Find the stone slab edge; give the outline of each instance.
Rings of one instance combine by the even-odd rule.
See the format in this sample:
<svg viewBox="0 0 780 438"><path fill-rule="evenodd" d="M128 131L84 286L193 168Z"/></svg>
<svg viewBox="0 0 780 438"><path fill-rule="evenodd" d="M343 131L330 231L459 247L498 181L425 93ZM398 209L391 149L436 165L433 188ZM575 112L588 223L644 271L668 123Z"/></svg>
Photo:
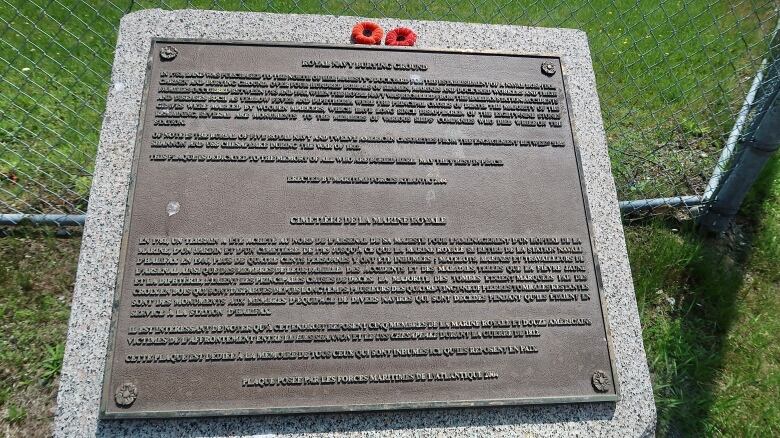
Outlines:
<svg viewBox="0 0 780 438"><path fill-rule="evenodd" d="M57 437L109 436L256 436L260 435L313 436L488 436L642 436L654 434L655 408L623 233L586 34L579 30L387 19L376 19L386 29L407 25L418 33L418 47L554 54L561 56L570 99L575 137L580 150L601 272L622 400L614 404L582 404L301 415L147 420L98 420L99 404L130 173L148 55L152 37L311 42L348 44L350 29L359 18L328 16L183 10L177 11L147 10L125 15L121 23L81 249L58 399L54 433Z"/></svg>

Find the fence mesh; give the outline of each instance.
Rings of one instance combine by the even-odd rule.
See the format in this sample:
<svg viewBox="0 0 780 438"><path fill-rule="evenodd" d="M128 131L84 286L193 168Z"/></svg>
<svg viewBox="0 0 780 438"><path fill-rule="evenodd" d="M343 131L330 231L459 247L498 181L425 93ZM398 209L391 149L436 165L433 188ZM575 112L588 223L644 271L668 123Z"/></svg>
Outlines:
<svg viewBox="0 0 780 438"><path fill-rule="evenodd" d="M574 0L544 1L487 0L299 1L164 1L0 0L0 213L84 213L86 206L119 21L125 13L148 8L178 9L183 8L346 15L573 28L585 30L589 36L612 163L620 200L702 195L760 63L771 50L771 38L778 16L774 0L713 1L709 0L665 1Z"/></svg>

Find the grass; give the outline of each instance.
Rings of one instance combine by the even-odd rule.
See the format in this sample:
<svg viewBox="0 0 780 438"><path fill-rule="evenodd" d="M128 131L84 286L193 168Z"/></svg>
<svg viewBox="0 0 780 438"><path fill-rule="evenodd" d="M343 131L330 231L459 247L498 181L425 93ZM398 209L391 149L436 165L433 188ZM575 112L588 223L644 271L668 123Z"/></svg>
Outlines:
<svg viewBox="0 0 780 438"><path fill-rule="evenodd" d="M636 224L625 228L648 360L652 374L659 418L657 431L663 436L780 436L780 345L776 342L780 324L780 167L779 157L767 169L743 208L743 214L736 226L726 237L716 240L702 240L687 223L679 224L662 223Z"/></svg>
<svg viewBox="0 0 780 438"><path fill-rule="evenodd" d="M626 227L626 236L658 413L659 436L780 436L780 345L776 334L780 331L780 217L780 155L770 165L748 199L735 229L722 239L702 239L688 222L664 222L634 223ZM70 299L78 256L79 238L59 239L46 229L18 228L8 237L0 238L0 355L0 430L11 436L47 436L53 414L59 370L62 360Z"/></svg>
<svg viewBox="0 0 780 438"><path fill-rule="evenodd" d="M18 229L13 235L0 238L0 340L0 432L10 436L48 436L55 403L57 380L62 363L65 336L80 241L76 239L57 239L48 230Z"/></svg>
<svg viewBox="0 0 780 438"><path fill-rule="evenodd" d="M773 0L638 2L627 9L614 0L458 2L448 1L360 2L332 1L169 1L170 8L190 6L277 12L321 13L581 28L588 32L620 199L700 193L766 46L764 38L776 24ZM775 160L746 204L738 227L724 240L701 240L689 224L669 221L636 222L625 229L659 415L660 436L780 436L780 352L776 337L780 329L780 181L780 162ZM157 1L0 0L0 212L84 212L109 78L118 19L127 11L158 6ZM41 229L23 228L0 240L0 432L15 436L47 436L62 356L79 239L58 239Z"/></svg>
<svg viewBox="0 0 780 438"><path fill-rule="evenodd" d="M409 0L404 2L311 0L286 1L230 0L109 1L75 0L0 0L0 81L4 90L0 95L0 211L84 212L109 78L118 23L123 13L163 5L169 8L196 7L231 10L337 14L580 28L589 35L620 200L698 193L702 191L752 77L766 51L765 37L775 27L774 0L743 0L727 1L697 0L656 2L642 1L627 7L614 0L479 1Z"/></svg>

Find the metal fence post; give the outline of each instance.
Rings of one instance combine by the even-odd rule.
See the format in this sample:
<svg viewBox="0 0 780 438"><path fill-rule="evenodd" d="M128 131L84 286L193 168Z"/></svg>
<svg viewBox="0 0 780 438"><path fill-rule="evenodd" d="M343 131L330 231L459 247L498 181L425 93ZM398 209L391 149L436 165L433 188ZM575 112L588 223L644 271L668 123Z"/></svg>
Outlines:
<svg viewBox="0 0 780 438"><path fill-rule="evenodd" d="M729 169L721 179L719 185L713 193L706 211L699 219L699 224L705 231L716 232L725 231L732 220L736 215L745 197L770 157L780 146L780 59L776 56L770 63L758 92L761 101L748 128L738 141L736 147L736 153L728 164Z"/></svg>
<svg viewBox="0 0 780 438"><path fill-rule="evenodd" d="M0 0L0 227L25 223L59 225L83 223L102 114L110 78L114 43L119 21L124 14L154 7L166 9L197 8L252 12L301 13L404 19L444 20L584 29L591 37L593 55L621 211L626 215L641 212L666 215L671 208L684 208L699 216L714 202L708 222L722 221L714 216L725 209L726 199L740 199L722 187L731 172L742 173L745 165L737 159L745 145L740 141L763 105L771 88L766 79L772 71L771 59L780 57L780 11L775 0L724 2L631 2L584 0L534 3L532 8L513 3L479 0L406 2L399 0L369 0L358 2L303 1L191 0L104 1L96 2L67 0L31 2ZM723 151L717 145L733 120L728 117L732 103L746 96ZM717 152L721 156L703 193L699 193L704 176ZM758 59L766 59L747 94L745 79L754 73ZM350 29L338 29L346 40Z"/></svg>

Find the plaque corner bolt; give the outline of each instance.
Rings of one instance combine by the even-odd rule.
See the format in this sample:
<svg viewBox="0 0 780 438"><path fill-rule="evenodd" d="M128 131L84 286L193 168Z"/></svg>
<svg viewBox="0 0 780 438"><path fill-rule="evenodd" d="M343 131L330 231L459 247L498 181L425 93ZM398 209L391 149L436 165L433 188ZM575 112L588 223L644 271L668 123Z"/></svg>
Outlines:
<svg viewBox="0 0 780 438"><path fill-rule="evenodd" d="M176 48L172 46L168 45L169 46L165 46L160 49L160 56L161 60L166 61L170 61L174 59L175 59L178 54L178 52Z"/></svg>
<svg viewBox="0 0 780 438"><path fill-rule="evenodd" d="M116 390L115 395L115 400L117 405L121 407L130 407L136 399L138 394L137 387L133 383L125 382L119 386Z"/></svg>
<svg viewBox="0 0 780 438"><path fill-rule="evenodd" d="M591 380L593 386L596 391L601 392L607 392L610 386L610 379L608 375L604 371L600 370L596 370L593 374Z"/></svg>
<svg viewBox="0 0 780 438"><path fill-rule="evenodd" d="M556 71L556 67L553 63L549 61L546 61L541 64L541 72L547 76L551 76L555 75Z"/></svg>

